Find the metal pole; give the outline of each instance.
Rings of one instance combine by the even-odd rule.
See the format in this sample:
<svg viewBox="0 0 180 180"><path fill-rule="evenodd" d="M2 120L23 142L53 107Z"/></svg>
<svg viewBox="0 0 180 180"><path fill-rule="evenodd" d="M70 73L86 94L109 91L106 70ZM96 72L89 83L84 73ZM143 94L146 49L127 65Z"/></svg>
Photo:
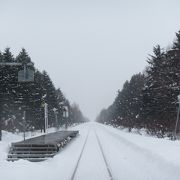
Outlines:
<svg viewBox="0 0 180 180"><path fill-rule="evenodd" d="M24 109L24 120L23 118L24 122L23 120L24 128L24 140L25 142L25 138L26 124L26 111ZM24 64L24 82L26 79L26 64Z"/></svg>
<svg viewBox="0 0 180 180"><path fill-rule="evenodd" d="M65 121L66 121L65 123L65 127L66 131L68 127L68 118L69 114L68 110L69 112L68 107L67 105L65 108Z"/></svg>
<svg viewBox="0 0 180 180"><path fill-rule="evenodd" d="M59 128L58 125L59 127L58 123L57 112L55 112L55 115L56 127Z"/></svg>
<svg viewBox="0 0 180 180"><path fill-rule="evenodd" d="M67 131L67 109L65 112L65 128Z"/></svg>
<svg viewBox="0 0 180 180"><path fill-rule="evenodd" d="M45 104L44 108L45 107L44 111L45 115L45 134L47 132L48 124L48 104L46 102Z"/></svg>
<svg viewBox="0 0 180 180"><path fill-rule="evenodd" d="M44 121L45 119L44 124L44 133L46 133L46 102L44 105Z"/></svg>
<svg viewBox="0 0 180 180"><path fill-rule="evenodd" d="M24 113L23 117L23 121L24 127L23 126L24 130L24 134L23 132L24 136L24 142L25 140L26 125L26 111L24 111L23 115Z"/></svg>
<svg viewBox="0 0 180 180"><path fill-rule="evenodd" d="M177 138L177 128L179 119L180 111L180 105L178 101L178 109L176 122L175 127L174 136L174 140L178 139Z"/></svg>

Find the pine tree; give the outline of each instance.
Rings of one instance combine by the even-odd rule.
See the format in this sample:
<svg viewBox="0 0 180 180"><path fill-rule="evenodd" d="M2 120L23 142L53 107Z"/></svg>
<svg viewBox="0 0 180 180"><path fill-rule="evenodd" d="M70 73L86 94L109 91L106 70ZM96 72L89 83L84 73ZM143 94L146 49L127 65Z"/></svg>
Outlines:
<svg viewBox="0 0 180 180"><path fill-rule="evenodd" d="M27 52L23 47L21 51L19 54L16 58L16 62L24 64L25 62L26 64L31 62L31 58L29 56Z"/></svg>
<svg viewBox="0 0 180 180"><path fill-rule="evenodd" d="M166 131L173 131L175 122L176 120L176 110L175 105L177 101L177 96L179 95L180 89L180 81L179 83L180 75L180 30L177 34L176 32L176 39L173 43L173 46L171 50L170 50L166 53L167 63L166 79L165 83L164 84L166 83L167 95L166 102L166 107L164 115L165 115L166 119L164 126L166 127Z"/></svg>
<svg viewBox="0 0 180 180"><path fill-rule="evenodd" d="M128 108L130 112L128 115L129 123L129 130L134 127L138 128L141 127L142 123L142 120L140 115L142 114L143 101L143 97L142 90L144 86L144 75L140 73L139 74L133 75L130 81L129 86L130 90L129 93L129 101Z"/></svg>
<svg viewBox="0 0 180 180"><path fill-rule="evenodd" d="M12 119L13 113L13 89L15 85L14 83L16 74L15 75L16 68L12 66L7 66L3 65L0 67L1 73L0 79L1 87L0 85L1 106L1 123L4 128L4 124L7 120ZM12 63L14 62L14 58L11 52L10 53L10 48L6 48L2 54L1 55L1 62L4 63Z"/></svg>
<svg viewBox="0 0 180 180"><path fill-rule="evenodd" d="M173 48L171 49L178 49L179 51L180 47L180 32L179 30L176 34L176 39L173 43Z"/></svg>
<svg viewBox="0 0 180 180"><path fill-rule="evenodd" d="M1 51L0 54L0 63L3 62L3 55Z"/></svg>
<svg viewBox="0 0 180 180"><path fill-rule="evenodd" d="M102 110L100 114L97 119L100 122L106 122L131 128L135 126L136 127L144 127L148 129L150 133L157 134L155 135L162 136L168 132L172 132L174 129L176 117L176 110L175 105L177 101L177 96L179 95L180 89L180 30L176 35L176 39L173 43L172 49L171 47L165 53L159 45L153 48L153 53L148 59L148 64L149 64L144 73L144 75L138 74L133 76L130 81L126 81L121 91L118 91L118 94L114 102L108 109ZM143 92L141 90L143 86Z"/></svg>
<svg viewBox="0 0 180 180"><path fill-rule="evenodd" d="M55 117L53 109L56 108L57 110L58 106L56 96L56 90L49 76L46 71L43 71L43 81L42 79L43 84L41 85L43 85L43 89L45 94L45 101L48 105L49 117L49 122L52 127L56 122L55 121Z"/></svg>
<svg viewBox="0 0 180 180"><path fill-rule="evenodd" d="M143 76L140 72L139 74L133 75L130 81L126 81L124 84L123 89L120 91L119 92L114 103L114 108L111 107L111 112L113 112L114 113L113 124L115 124L127 127L128 127L130 132L133 127L140 127L141 123L140 119L140 115L142 112L142 89L144 85L144 74Z"/></svg>
<svg viewBox="0 0 180 180"><path fill-rule="evenodd" d="M107 124L117 125L117 122L113 120L116 118L113 119L114 110L113 112L112 109L114 106L112 105L110 106L106 109L102 109L100 113L96 119L96 121L100 123Z"/></svg>
<svg viewBox="0 0 180 180"><path fill-rule="evenodd" d="M56 91L57 105L58 103L57 107L58 115L57 114L58 120L58 121L57 124L58 122L58 128L59 126L59 125L63 125L63 105L64 105L66 100L61 90L60 89L59 87Z"/></svg>
<svg viewBox="0 0 180 180"><path fill-rule="evenodd" d="M71 105L72 117L72 119L71 124L76 123L81 123L85 121L85 118L80 110L79 105L75 103Z"/></svg>
<svg viewBox="0 0 180 180"><path fill-rule="evenodd" d="M128 108L129 99L128 94L129 96L129 81L126 81L123 86L122 90L120 91L119 92L117 97L115 101L115 121L117 121L119 126L120 125L123 126L128 127L128 123L129 119L128 120L128 115L130 112Z"/></svg>
<svg viewBox="0 0 180 180"><path fill-rule="evenodd" d="M44 128L44 98L43 98L45 94L45 91L43 87L43 74L41 72L37 70L35 73L35 77L34 81L35 85L33 92L30 92L33 94L32 103L32 112L34 116L35 121L32 121L32 126L36 129L41 129L41 132Z"/></svg>
<svg viewBox="0 0 180 180"><path fill-rule="evenodd" d="M9 47L5 49L3 55L3 62L7 63L8 62L14 62L14 58L11 52Z"/></svg>
<svg viewBox="0 0 180 180"><path fill-rule="evenodd" d="M14 89L15 94L13 98L14 102L15 111L14 114L16 113L17 120L15 124L18 129L22 131L24 127L23 116L24 111L26 111L26 126L27 130L31 128L32 126L32 122L34 118L32 111L33 103L33 92L35 89L35 83L33 82L18 82L18 80L16 80L16 86ZM20 70L24 70L24 64L31 62L31 60L27 53L25 49L22 49L18 55L15 59L15 62L18 63L22 63L22 66L18 66L18 68L16 71L16 78L18 77L18 73ZM32 65L31 67L27 67L27 69L31 69L34 70L34 68Z"/></svg>
<svg viewBox="0 0 180 180"><path fill-rule="evenodd" d="M145 79L145 85L143 93L143 105L144 103L143 112L143 118L146 120L145 125L148 129L150 129L154 132L161 129L162 131L162 123L160 123L160 120L163 113L164 107L164 99L166 99L166 96L162 96L162 92L164 91L164 87L165 79L164 77L167 70L166 63L166 58L165 53L164 53L159 45L158 45L153 49L154 55L151 55L149 59L148 58L149 67L146 73L147 75Z"/></svg>
<svg viewBox="0 0 180 180"><path fill-rule="evenodd" d="M20 131L24 130L23 111L26 111L26 130L41 129L41 131L44 127L44 103L47 103L48 105L49 126L55 126L66 124L71 124L75 122L83 122L84 118L80 110L70 105L69 101L66 99L60 89L56 89L49 75L44 71L42 74L40 71L36 70L27 52L23 47L19 54L15 59L10 51L10 48L6 48L2 54L0 51L0 63L8 63L0 66L0 140L1 138L1 131L2 129L10 131L18 130ZM31 63L32 65L27 67L35 72L34 77L34 82L18 82L18 72L24 69L24 64L28 64L26 63ZM63 105L67 105L69 110L69 115L68 120L63 119ZM54 109L57 109L59 123L57 125L55 113ZM15 63L22 63L22 66L15 66Z"/></svg>
<svg viewBox="0 0 180 180"><path fill-rule="evenodd" d="M0 94L0 142L2 138L2 127L3 129L2 124L2 105L3 97L1 91ZM0 66L0 81L1 83L3 78L2 75L2 66ZM3 62L3 56L1 52L0 53L0 63ZM0 85L0 92L2 89L2 85Z"/></svg>

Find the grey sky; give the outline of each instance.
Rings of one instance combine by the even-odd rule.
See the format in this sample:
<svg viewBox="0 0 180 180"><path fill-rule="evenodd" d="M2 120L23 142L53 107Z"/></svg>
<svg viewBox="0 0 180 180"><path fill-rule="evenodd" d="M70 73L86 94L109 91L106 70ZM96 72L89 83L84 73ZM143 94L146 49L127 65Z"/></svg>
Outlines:
<svg viewBox="0 0 180 180"><path fill-rule="evenodd" d="M112 103L117 93L117 90L121 88L125 80L130 79L131 75L143 70L146 65L147 54L152 53L152 49L154 45L159 44L165 47L171 43L175 36L175 32L180 31L180 9L180 0L153 0L149 1L145 0L47 0L0 0L0 50L2 51L7 46L11 47L12 52L17 54L23 46L28 52L36 66L41 70L45 69L50 75L54 82L56 87L60 87L71 102L77 102L85 115L93 120L102 108L106 107Z"/></svg>

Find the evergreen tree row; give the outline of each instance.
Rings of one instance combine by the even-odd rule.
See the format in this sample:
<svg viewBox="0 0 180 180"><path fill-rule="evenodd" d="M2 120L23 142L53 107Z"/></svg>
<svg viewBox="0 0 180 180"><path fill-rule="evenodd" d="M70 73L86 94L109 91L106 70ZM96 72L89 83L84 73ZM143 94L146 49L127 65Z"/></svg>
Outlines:
<svg viewBox="0 0 180 180"><path fill-rule="evenodd" d="M23 69L23 63L30 63L31 59L25 49L22 49L18 56L14 57L11 52L9 48L5 48L4 52L0 52L0 109L0 130L2 129L10 131L23 131L24 127L23 116L24 109L26 112L26 130L39 129L44 130L44 104L47 103L48 104L48 108L49 126L61 126L65 124L69 124L68 125L85 121L85 119L80 110L78 106L71 106L68 100L64 96L60 89L56 89L51 79L46 71L41 72L33 66L28 68L33 70L35 72L34 77L34 82L18 82L18 72ZM67 119L63 118L64 105L68 106L69 112L69 116ZM14 63L22 63L22 66L14 66L13 62ZM55 113L57 111L57 118L56 120ZM7 65L3 63L11 63Z"/></svg>
<svg viewBox="0 0 180 180"><path fill-rule="evenodd" d="M149 133L159 135L157 136L162 136L167 133L172 134L175 126L177 110L176 104L178 95L180 94L180 30L176 35L176 39L173 44L168 50L164 50L158 45L153 48L153 55L150 55L147 61L148 65L143 73L133 75L130 81L126 81L121 91L118 91L118 95L112 105L108 109L103 109L97 118L98 122L111 124L117 126L123 126L129 128L129 132L133 128L146 128Z"/></svg>

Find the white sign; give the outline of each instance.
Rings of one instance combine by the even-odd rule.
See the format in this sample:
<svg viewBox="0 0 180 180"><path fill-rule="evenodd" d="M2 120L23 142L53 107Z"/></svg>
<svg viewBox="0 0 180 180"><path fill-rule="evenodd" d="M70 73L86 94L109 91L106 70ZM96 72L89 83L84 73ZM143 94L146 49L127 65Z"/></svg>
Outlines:
<svg viewBox="0 0 180 180"><path fill-rule="evenodd" d="M63 115L64 118L68 118L69 116L69 111L68 106L64 106Z"/></svg>
<svg viewBox="0 0 180 180"><path fill-rule="evenodd" d="M34 80L34 71L29 69L27 69L25 73L24 70L19 71L18 74L18 82L33 82Z"/></svg>

